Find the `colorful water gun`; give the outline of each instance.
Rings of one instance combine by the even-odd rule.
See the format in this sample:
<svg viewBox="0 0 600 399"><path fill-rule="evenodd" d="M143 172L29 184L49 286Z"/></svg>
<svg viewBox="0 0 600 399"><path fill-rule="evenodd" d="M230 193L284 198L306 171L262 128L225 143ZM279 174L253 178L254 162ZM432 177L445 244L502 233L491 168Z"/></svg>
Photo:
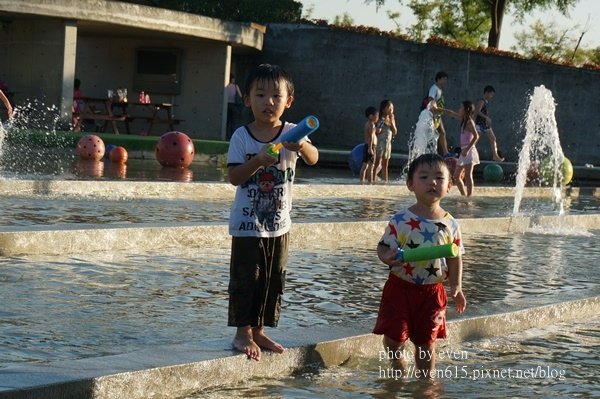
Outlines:
<svg viewBox="0 0 600 399"><path fill-rule="evenodd" d="M410 262L428 260L449 257L456 257L459 251L457 245L453 243L448 244L433 246L403 249L399 249L395 259L405 262Z"/></svg>
<svg viewBox="0 0 600 399"><path fill-rule="evenodd" d="M281 135L281 142L276 144L272 144L268 147L267 151L270 155L275 156L279 155L279 151L283 146L282 142L298 142L302 139L315 131L319 128L319 120L315 116L309 115L303 119L293 128L287 131Z"/></svg>

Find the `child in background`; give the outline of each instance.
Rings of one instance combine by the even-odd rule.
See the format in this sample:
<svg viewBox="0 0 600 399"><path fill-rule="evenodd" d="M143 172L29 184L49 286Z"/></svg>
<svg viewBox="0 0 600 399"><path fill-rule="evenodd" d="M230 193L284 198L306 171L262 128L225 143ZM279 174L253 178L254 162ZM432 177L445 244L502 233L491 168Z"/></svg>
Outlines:
<svg viewBox="0 0 600 399"><path fill-rule="evenodd" d="M380 103L379 118L377 125L376 136L377 141L376 148L376 156L374 166L374 172L376 176L378 168L381 166L381 176L383 181L387 183L389 176L389 161L391 157L392 149L392 142L397 132L393 103L389 100L384 100Z"/></svg>
<svg viewBox="0 0 600 399"><path fill-rule="evenodd" d="M75 78L74 83L73 95L72 116L72 130L79 133L82 129L82 125L80 115L84 111L85 105L82 99L82 93L80 88L81 84L81 79Z"/></svg>
<svg viewBox="0 0 600 399"><path fill-rule="evenodd" d="M473 118L475 110L473 102L466 100L462 103L458 113L447 109L437 108L452 117L461 121L461 132L460 136L461 152L458 159L456 169L454 175L454 179L457 187L463 196L471 196L474 188L473 172L474 166L480 163L478 152L476 146L479 136Z"/></svg>
<svg viewBox="0 0 600 399"><path fill-rule="evenodd" d="M438 71L435 76L435 83L430 87L426 102L433 101L436 106L442 108L445 106L445 101L443 93L443 90L448 82L448 74L443 71ZM445 158L449 156L446 131L442 119L441 113L435 111L435 107L433 107L434 127L438 133L438 149Z"/></svg>
<svg viewBox="0 0 600 399"><path fill-rule="evenodd" d="M6 96L2 90L0 90L0 102L2 102L7 112L7 118L10 119L12 118L13 112L13 108L9 100Z"/></svg>
<svg viewBox="0 0 600 399"><path fill-rule="evenodd" d="M361 184L368 180L371 184L375 181L374 166L374 159L376 148L377 139L376 136L376 124L378 120L379 113L375 107L371 106L365 110L365 114L367 120L363 128L364 140L365 144L364 149L362 166L360 172L360 178Z"/></svg>
<svg viewBox="0 0 600 399"><path fill-rule="evenodd" d="M498 154L496 137L494 132L492 129L492 119L489 117L487 107L489 102L493 97L495 93L495 89L491 86L484 86L483 97L479 99L475 107L476 119L476 128L480 134L485 134L488 138L493 160L497 162L502 162L505 160Z"/></svg>
<svg viewBox="0 0 600 399"><path fill-rule="evenodd" d="M261 64L250 73L244 89L244 101L246 106L251 108L254 121L237 129L232 135L227 156L228 180L237 187L234 202L230 211L229 232L232 236L232 245L230 265L228 325L237 328L233 343L235 349L258 361L261 356L261 348L281 353L285 348L267 336L264 331L264 326L276 327L279 319L288 252L289 232L291 224L290 211L292 207L292 189L297 158L302 157L306 164L313 165L318 161L318 150L306 138L297 143L284 142L279 154L274 156L267 152L268 144L280 142L281 134L296 126L280 119L285 110L291 107L294 97L294 86L290 76L277 65Z"/></svg>
<svg viewBox="0 0 600 399"><path fill-rule="evenodd" d="M409 165L406 187L415 194L416 204L395 214L391 219L377 247L377 253L380 260L391 268L388 279L384 287L376 324L373 333L384 335L383 340L385 352L395 354L390 357L393 366L407 376L406 359L398 354L404 354L404 344L409 339L415 344L415 365L419 372L418 377L434 377L430 374L435 368L435 341L439 338L446 338L446 313L447 297L443 282L448 278L450 285L450 294L456 305L457 312L462 313L466 307L466 300L462 292L462 263L461 256L464 252L459 225L455 219L441 207L440 203L452 186L447 163L438 154L425 154L418 157ZM446 258L408 263L395 259L398 249L443 245L454 242L459 248L459 255L454 258Z"/></svg>

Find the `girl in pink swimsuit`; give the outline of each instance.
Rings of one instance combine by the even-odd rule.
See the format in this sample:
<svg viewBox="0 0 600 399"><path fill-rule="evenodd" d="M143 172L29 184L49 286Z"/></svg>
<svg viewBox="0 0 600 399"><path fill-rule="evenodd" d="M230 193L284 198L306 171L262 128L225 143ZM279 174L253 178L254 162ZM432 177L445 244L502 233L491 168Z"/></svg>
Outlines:
<svg viewBox="0 0 600 399"><path fill-rule="evenodd" d="M475 107L471 101L466 100L462 102L461 107L458 112L445 109L440 109L445 113L452 117L461 121L461 133L460 138L461 150L454 176L455 183L463 196L471 196L473 191L474 184L473 179L473 172L474 166L480 163L477 149L475 145L479 139L479 135L477 131L473 117L475 111Z"/></svg>

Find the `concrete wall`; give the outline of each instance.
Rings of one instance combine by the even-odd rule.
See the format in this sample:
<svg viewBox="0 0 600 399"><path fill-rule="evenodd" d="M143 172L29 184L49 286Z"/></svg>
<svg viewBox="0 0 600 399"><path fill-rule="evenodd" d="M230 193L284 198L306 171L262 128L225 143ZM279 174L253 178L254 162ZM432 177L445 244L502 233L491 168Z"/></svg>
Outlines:
<svg viewBox="0 0 600 399"><path fill-rule="evenodd" d="M447 108L458 109L463 99L475 101L480 97L484 86L490 84L496 88L496 94L489 107L501 151L511 160L516 160L525 134L522 124L534 87L542 85L551 90L557 104L556 117L564 153L576 164L600 164L600 89L600 71L584 70L433 45L413 43L401 40L314 26L273 24L268 26L261 58L264 62L278 63L290 72L296 83L296 101L285 117L292 121L301 119L304 115L314 113L320 118L322 129L311 138L318 145L330 148L351 148L361 142L365 108L370 105L378 106L382 99L389 98L395 103L399 134L394 143L394 150L406 152L408 139L417 121L420 103L432 83L435 72L445 70L450 76L445 92ZM450 144L458 145L459 126L453 119L444 118ZM487 138L483 137L477 146L483 159L491 159Z"/></svg>
<svg viewBox="0 0 600 399"><path fill-rule="evenodd" d="M176 118L185 120L174 128L184 132L192 137L215 139L221 138L221 122L223 115L223 95L227 57L227 45L210 42L188 41L172 39L158 39L119 37L79 36L76 66L76 75L82 82L81 90L84 96L97 97L106 97L108 89L115 89L119 87L128 88L128 101L137 101L138 93L132 90L135 64L135 51L137 47L177 48L183 50L181 77L181 94L172 96L149 93L153 102L168 102L176 104L173 111ZM153 128L154 135L166 132L169 126L161 125ZM133 134L143 130L143 125L139 124L132 124Z"/></svg>
<svg viewBox="0 0 600 399"><path fill-rule="evenodd" d="M60 105L61 101L63 73L65 44L65 29L70 23L60 20L43 18L13 21L0 31L0 79L7 82L11 91L17 92L15 98L21 104L35 99L49 105Z"/></svg>

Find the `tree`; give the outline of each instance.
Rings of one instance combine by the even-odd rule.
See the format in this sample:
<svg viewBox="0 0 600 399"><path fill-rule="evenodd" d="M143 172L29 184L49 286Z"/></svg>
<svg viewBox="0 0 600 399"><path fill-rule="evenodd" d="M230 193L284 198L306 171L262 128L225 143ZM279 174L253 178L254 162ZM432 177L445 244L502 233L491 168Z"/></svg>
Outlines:
<svg viewBox="0 0 600 399"><path fill-rule="evenodd" d="M514 51L519 51L530 57L536 58L536 57L572 63L576 65L591 64L598 64L598 56L600 52L600 48L594 49L583 49L579 47L580 41L588 30L584 29L578 34L575 34L579 27L578 25L571 28L561 29L552 21L545 23L539 20L530 25L529 31L522 31L515 34L517 41L517 45L510 48Z"/></svg>
<svg viewBox="0 0 600 399"><path fill-rule="evenodd" d="M297 22L301 19L302 9L302 3L292 0L221 0L217 1L213 0L118 0L124 2L145 5L202 15L231 21L264 23L273 22Z"/></svg>
<svg viewBox="0 0 600 399"><path fill-rule="evenodd" d="M419 6L421 10L431 7L431 12L427 16L431 21L433 16L437 11L437 15L444 16L448 10L463 10L462 18L471 22L462 22L466 31L474 28L478 29L483 26L478 21L477 17L482 12L487 12L488 18L488 47L497 48L499 44L503 18L507 11L512 11L518 20L522 21L524 16L537 9L548 9L555 8L564 15L568 15L568 10L580 0L448 0L441 2L438 0L410 0L408 6L415 10L415 5ZM442 32L456 32L456 26L451 24L443 28L444 22L444 18L437 28ZM381 7L385 4L386 0L364 0L365 4L375 3L377 8ZM458 17L460 15L454 14L450 14L454 17ZM397 0L402 4L405 0ZM419 14L415 14L419 19Z"/></svg>
<svg viewBox="0 0 600 399"><path fill-rule="evenodd" d="M468 48L473 48L479 46L481 42L485 40L486 33L489 32L490 23L487 17L487 10L481 6L480 0L462 0L459 2L443 2L439 9L438 25L433 27L432 32L434 35L449 38Z"/></svg>
<svg viewBox="0 0 600 399"><path fill-rule="evenodd" d="M568 56L569 50L575 46L576 40L569 36L570 29L560 29L551 21L546 24L537 19L530 27L530 31L522 31L515 34L517 41L517 45L510 48L514 51L520 50L525 55L531 57L542 56L546 58L558 60L564 60Z"/></svg>

